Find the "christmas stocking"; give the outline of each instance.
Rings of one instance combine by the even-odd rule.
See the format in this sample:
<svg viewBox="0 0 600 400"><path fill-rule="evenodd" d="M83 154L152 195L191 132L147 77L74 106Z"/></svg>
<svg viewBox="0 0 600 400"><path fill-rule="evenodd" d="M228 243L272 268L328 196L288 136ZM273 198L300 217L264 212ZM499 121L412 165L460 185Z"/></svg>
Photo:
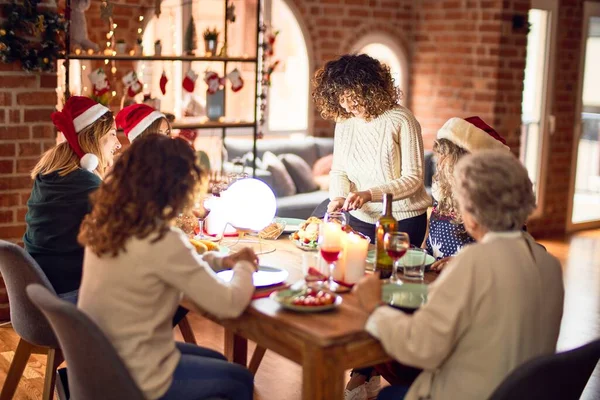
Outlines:
<svg viewBox="0 0 600 400"><path fill-rule="evenodd" d="M93 95L96 97L100 97L109 92L111 88L109 82L105 73L102 68L98 68L90 73L88 76L93 87Z"/></svg>
<svg viewBox="0 0 600 400"><path fill-rule="evenodd" d="M236 68L230 72L227 76L231 83L231 87L233 92L237 92L242 89L244 85L244 81L238 69Z"/></svg>
<svg viewBox="0 0 600 400"><path fill-rule="evenodd" d="M142 91L143 87L137 76L137 74L133 71L131 71L122 78L122 82L123 82L127 90L127 95L130 97L134 97Z"/></svg>
<svg viewBox="0 0 600 400"><path fill-rule="evenodd" d="M195 87L195 83L198 77L198 76L194 71L190 69L186 74L182 84L183 88L188 92L192 93L194 91Z"/></svg>
<svg viewBox="0 0 600 400"><path fill-rule="evenodd" d="M215 94L220 88L224 83L225 79L218 76L218 74L212 71L206 71L205 73L204 80L208 86L207 92L210 94Z"/></svg>
<svg viewBox="0 0 600 400"><path fill-rule="evenodd" d="M168 81L168 79L164 71L163 72L160 79L159 84L161 92L164 96L166 93L166 85Z"/></svg>

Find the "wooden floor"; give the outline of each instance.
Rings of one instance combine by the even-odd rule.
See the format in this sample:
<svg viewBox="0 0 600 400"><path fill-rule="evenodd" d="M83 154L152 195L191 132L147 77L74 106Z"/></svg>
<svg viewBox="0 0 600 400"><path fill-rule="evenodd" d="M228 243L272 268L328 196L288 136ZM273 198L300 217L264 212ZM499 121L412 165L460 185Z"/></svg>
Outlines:
<svg viewBox="0 0 600 400"><path fill-rule="evenodd" d="M576 234L571 239L546 241L542 242L550 252L560 259L564 269L566 290L565 309L558 346L560 351L576 347L600 337L600 229ZM299 366L271 352L267 352L255 379L257 400L299 400L301 396L301 370ZM44 356L33 356L20 383L15 399L24 400L36 400L41 398L45 360ZM199 317L192 316L191 321L200 344L222 351L223 332L220 327ZM0 382L3 382L18 339L10 327L2 327L0 331ZM598 366L582 397L585 400L600 400L600 366Z"/></svg>

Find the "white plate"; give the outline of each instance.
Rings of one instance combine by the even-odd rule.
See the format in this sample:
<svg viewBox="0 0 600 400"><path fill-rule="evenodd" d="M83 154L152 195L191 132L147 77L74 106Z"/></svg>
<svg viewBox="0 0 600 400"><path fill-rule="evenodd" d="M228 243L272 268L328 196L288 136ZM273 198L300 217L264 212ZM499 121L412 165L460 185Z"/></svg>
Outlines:
<svg viewBox="0 0 600 400"><path fill-rule="evenodd" d="M253 274L253 280L254 286L258 288L262 287L266 287L276 285L285 282L289 275L287 271L282 269L268 266L259 266L259 270ZM223 280L227 282L231 281L233 274L233 270L225 270L217 273L218 276Z"/></svg>
<svg viewBox="0 0 600 400"><path fill-rule="evenodd" d="M285 227L283 231L283 233L292 233L297 231L300 230L300 225L307 221L306 220L294 218L291 218L277 217L277 219L282 221L285 222Z"/></svg>
<svg viewBox="0 0 600 400"><path fill-rule="evenodd" d="M291 301L292 298L300 294L303 291L301 290L284 289L279 291L273 292L270 296L270 298L280 304L282 307L293 311L307 313L319 312L331 310L337 308L343 301L341 296L336 295L334 303L329 305L319 306L301 306L292 304Z"/></svg>

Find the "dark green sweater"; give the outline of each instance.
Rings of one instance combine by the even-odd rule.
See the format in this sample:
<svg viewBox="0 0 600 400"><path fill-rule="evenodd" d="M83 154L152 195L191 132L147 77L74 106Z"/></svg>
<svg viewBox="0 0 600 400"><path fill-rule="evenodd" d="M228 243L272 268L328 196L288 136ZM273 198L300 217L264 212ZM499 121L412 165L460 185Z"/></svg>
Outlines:
<svg viewBox="0 0 600 400"><path fill-rule="evenodd" d="M100 186L101 181L99 177L86 170L79 169L61 177L57 172L44 175L38 175L35 180L31 194L27 204L28 210L26 217L27 229L23 239L26 249L37 262L45 273L58 294L74 291L79 288L82 274L83 256L83 248L77 243L77 237L83 217L91 211L89 195Z"/></svg>

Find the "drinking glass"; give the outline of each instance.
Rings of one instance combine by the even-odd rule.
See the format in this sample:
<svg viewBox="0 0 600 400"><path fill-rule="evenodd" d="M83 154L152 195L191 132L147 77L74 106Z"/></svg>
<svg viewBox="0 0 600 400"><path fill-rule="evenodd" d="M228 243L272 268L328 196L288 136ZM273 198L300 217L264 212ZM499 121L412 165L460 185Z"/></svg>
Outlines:
<svg viewBox="0 0 600 400"><path fill-rule="evenodd" d="M347 214L343 212L336 211L334 212L329 212L325 214L324 219L324 223L333 222L340 224L343 230L345 231L348 224L348 221Z"/></svg>
<svg viewBox="0 0 600 400"><path fill-rule="evenodd" d="M402 262L404 269L404 275L405 279L420 280L424 279L425 266L427 253L425 249L415 248L409 250L402 260Z"/></svg>
<svg viewBox="0 0 600 400"><path fill-rule="evenodd" d="M215 240L215 238L209 235L205 235L204 223L206 218L209 214L212 208L211 203L213 200L213 196L209 195L203 197L200 201L195 204L195 214L198 219L199 234L195 236L197 239L206 240Z"/></svg>
<svg viewBox="0 0 600 400"><path fill-rule="evenodd" d="M336 222L325 222L319 226L319 232L318 243L321 255L325 261L329 264L329 276L328 283L330 290L333 290L336 285L333 281L333 271L335 266L335 262L339 259L342 248L342 231Z"/></svg>
<svg viewBox="0 0 600 400"><path fill-rule="evenodd" d="M410 242L409 235L404 232L389 232L384 235L384 248L389 257L393 259L393 272L390 278L391 282L397 283L401 282L399 277L400 273L400 266L399 261L406 253L410 246Z"/></svg>

